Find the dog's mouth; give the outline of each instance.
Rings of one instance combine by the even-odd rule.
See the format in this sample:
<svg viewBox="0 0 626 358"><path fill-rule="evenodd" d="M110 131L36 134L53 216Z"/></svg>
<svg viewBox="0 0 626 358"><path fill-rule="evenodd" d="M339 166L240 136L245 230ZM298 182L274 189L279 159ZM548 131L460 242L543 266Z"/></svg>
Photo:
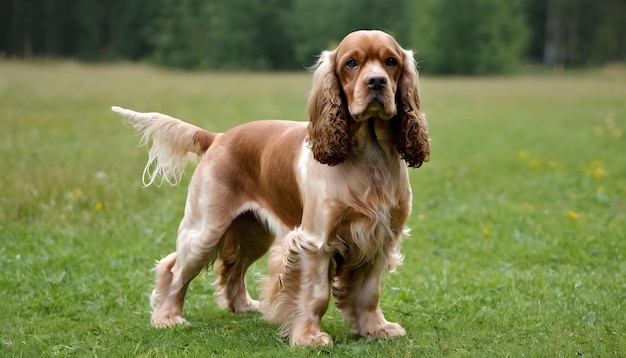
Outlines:
<svg viewBox="0 0 626 358"><path fill-rule="evenodd" d="M367 105L363 111L359 115L354 116L355 120L360 121L364 121L369 119L376 118L384 120L388 120L395 115L395 108L388 108L389 101L386 98L386 97L379 93L373 93L372 97Z"/></svg>

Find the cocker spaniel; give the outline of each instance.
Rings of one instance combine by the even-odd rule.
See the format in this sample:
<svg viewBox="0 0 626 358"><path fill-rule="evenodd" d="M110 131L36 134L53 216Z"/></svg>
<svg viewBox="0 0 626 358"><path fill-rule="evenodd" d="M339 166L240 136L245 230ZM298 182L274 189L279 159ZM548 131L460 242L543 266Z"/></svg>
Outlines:
<svg viewBox="0 0 626 358"><path fill-rule="evenodd" d="M337 308L349 323L351 331L363 336L386 338L407 334L401 325L387 321L379 306L382 276L385 270L394 270L403 260L398 248L407 231L405 224L410 212L412 196L407 167L419 167L430 158L430 142L425 117L420 108L417 72L412 52L402 49L392 36L380 31L356 31L346 36L334 51L323 51L314 68L312 89L308 103L309 122L267 120L242 124L223 133L213 133L160 113L140 113L118 107L112 107L143 136L141 143L150 145L148 163L144 171L144 184L149 185L159 177L172 185L178 183L191 152L202 156L189 185L184 215L178 231L176 250L157 263L155 288L151 295L152 325L158 328L188 323L182 316L184 299L189 284L201 271L218 260L215 286L222 306L234 312L261 311L266 319L279 324L292 345L327 345L333 341L322 329L321 322L332 295ZM249 297L244 278L248 267L269 250L269 277L261 281L261 302Z"/></svg>

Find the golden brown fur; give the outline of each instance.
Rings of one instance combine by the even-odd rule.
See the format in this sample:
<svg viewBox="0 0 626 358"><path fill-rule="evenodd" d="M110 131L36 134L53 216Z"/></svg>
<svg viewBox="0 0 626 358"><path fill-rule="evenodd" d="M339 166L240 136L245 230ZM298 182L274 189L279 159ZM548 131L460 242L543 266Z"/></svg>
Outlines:
<svg viewBox="0 0 626 358"><path fill-rule="evenodd" d="M333 294L336 306L348 322L351 330L359 335L386 338L406 334L401 325L386 320L379 306L382 276L385 270L393 270L403 261L398 249L406 231L404 226L411 209L411 192L407 167L418 167L429 159L430 145L425 118L420 109L417 72L411 52L401 48L391 36L379 31L357 31L347 36L335 50L323 52L316 66L308 107L309 123L282 121L258 121L236 127L222 134L209 132L171 117L157 113L143 113L112 107L145 136L143 140L153 139L147 171L149 185L158 174L171 183L176 183L186 162L187 152L204 155L190 182L184 217L179 227L176 250L157 264L157 282L151 297L153 326L162 327L187 323L182 315L185 294L190 281L203 269L218 260L216 288L222 306L235 312L262 311L267 320L278 323L292 345L326 345L333 341L322 329L321 322ZM250 298L245 285L245 274L248 266L270 249L268 277L262 283L261 303Z"/></svg>

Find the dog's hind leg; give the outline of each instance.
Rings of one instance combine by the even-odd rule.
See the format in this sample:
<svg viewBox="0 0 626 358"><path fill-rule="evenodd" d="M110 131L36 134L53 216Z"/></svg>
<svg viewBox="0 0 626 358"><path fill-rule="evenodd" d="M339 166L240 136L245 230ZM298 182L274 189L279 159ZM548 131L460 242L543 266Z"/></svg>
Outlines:
<svg viewBox="0 0 626 358"><path fill-rule="evenodd" d="M188 227L187 223L188 219L185 217L179 229L176 252L170 254L158 263L156 272L157 276L155 288L152 293L150 301L153 310L151 320L151 324L156 327L164 327L187 323L182 314L185 295L189 284L204 268L213 264L220 251L220 234L208 229L195 230Z"/></svg>
<svg viewBox="0 0 626 358"><path fill-rule="evenodd" d="M179 285L174 284L176 272L176 252L173 252L158 262L156 269L156 285L150 297L150 302L153 312L151 320L151 324L156 327L162 327L171 326L179 324L187 324L187 322L182 316L182 301L184 298L185 292L178 291L178 293L170 294L172 288ZM180 304L175 304L180 300ZM182 294L183 298L178 297Z"/></svg>
<svg viewBox="0 0 626 358"><path fill-rule="evenodd" d="M250 297L246 285L245 274L250 265L266 253L272 242L273 236L252 212L245 212L235 219L223 237L221 254L222 260L217 266L218 279L214 283L221 307L237 313L242 313L259 310L259 302Z"/></svg>
<svg viewBox="0 0 626 358"><path fill-rule="evenodd" d="M222 248L223 237L233 218L231 211L224 203L228 202L229 191L224 188L213 186L211 193L204 191L212 186L199 185L193 180L198 178L195 174L190 185L184 216L178 231L176 252L165 257L157 266L157 274L156 285L151 297L152 315L151 324L156 327L164 327L187 323L182 315L184 299L189 284L203 269L211 266L218 257ZM208 198L213 199L205 201L198 198Z"/></svg>

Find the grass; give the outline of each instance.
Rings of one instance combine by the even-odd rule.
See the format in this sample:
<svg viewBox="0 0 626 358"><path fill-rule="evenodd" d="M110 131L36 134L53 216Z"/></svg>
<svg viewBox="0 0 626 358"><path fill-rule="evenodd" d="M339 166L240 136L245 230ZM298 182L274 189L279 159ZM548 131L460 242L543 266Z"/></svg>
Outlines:
<svg viewBox="0 0 626 358"><path fill-rule="evenodd" d="M626 185L626 68L614 67L601 70L496 78L422 78L421 92L433 139L432 161L411 174L415 205L409 222L413 236L404 243L405 264L385 278L382 306L388 318L403 324L409 336L387 341L362 339L352 336L334 307L325 315L324 326L334 339L334 345L326 348L293 348L276 337L277 326L264 322L259 314L233 315L218 308L213 295L211 270L192 283L184 311L192 327L161 330L150 328L148 295L153 285L153 263L174 249L175 234L184 206L186 182L179 187L141 188L140 175L146 160L145 149L136 147L138 138L108 108L114 104L142 111L161 111L220 132L238 123L263 118L303 119L311 74L222 74L175 72L134 65L94 66L65 62L0 62L0 72L0 356L141 356L287 356L544 357L617 357L626 355ZM256 279L266 272L264 262L253 265L248 278L254 291Z"/></svg>

